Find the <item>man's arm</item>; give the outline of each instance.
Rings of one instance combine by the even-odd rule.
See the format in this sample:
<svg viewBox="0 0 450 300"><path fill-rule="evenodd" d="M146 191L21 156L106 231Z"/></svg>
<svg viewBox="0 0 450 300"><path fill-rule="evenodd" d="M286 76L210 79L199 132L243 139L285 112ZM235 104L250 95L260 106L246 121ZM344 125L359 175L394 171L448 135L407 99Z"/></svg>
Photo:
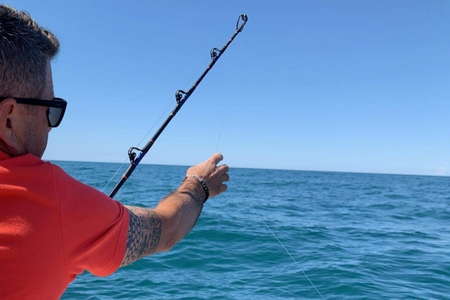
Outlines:
<svg viewBox="0 0 450 300"><path fill-rule="evenodd" d="M191 230L200 214L203 206L203 202L206 195L197 177L203 179L209 189L210 197L213 197L225 191L227 187L223 182L229 180L227 165L216 166L223 159L222 155L216 154L206 161L198 165L191 167L187 172L187 177L177 190L164 199L153 209L140 207L126 206L129 211L129 225L126 254L120 266L127 265L145 256L158 252L169 250Z"/></svg>
<svg viewBox="0 0 450 300"><path fill-rule="evenodd" d="M161 229L161 218L153 210L141 207L125 206L129 211L129 222L128 235L126 249L126 253L122 261L121 266L125 266L134 262L144 256L155 252L160 247Z"/></svg>

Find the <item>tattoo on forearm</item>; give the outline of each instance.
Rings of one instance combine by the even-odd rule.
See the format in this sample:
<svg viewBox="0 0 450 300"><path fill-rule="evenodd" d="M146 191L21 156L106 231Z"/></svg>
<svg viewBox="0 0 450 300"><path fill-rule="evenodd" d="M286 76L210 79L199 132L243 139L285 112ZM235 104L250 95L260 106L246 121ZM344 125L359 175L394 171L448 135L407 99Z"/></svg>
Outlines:
<svg viewBox="0 0 450 300"><path fill-rule="evenodd" d="M135 208L134 211L129 210L129 224L127 246L126 254L121 264L123 266L130 264L144 256L154 253L160 241L161 233L161 219L156 213L149 209L139 208Z"/></svg>

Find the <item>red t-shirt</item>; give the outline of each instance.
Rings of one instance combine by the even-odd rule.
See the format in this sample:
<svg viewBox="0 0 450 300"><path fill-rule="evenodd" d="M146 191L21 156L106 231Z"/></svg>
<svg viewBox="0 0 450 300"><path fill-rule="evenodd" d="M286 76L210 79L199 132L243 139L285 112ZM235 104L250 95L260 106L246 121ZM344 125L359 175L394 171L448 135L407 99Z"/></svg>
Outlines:
<svg viewBox="0 0 450 300"><path fill-rule="evenodd" d="M128 211L124 206L95 189L81 183L69 176L60 168L50 163L45 162L30 154L12 158L0 152L0 299L8 300L13 299L59 299L69 283L80 273L86 270L97 276L107 276L117 270L124 256L128 229Z"/></svg>

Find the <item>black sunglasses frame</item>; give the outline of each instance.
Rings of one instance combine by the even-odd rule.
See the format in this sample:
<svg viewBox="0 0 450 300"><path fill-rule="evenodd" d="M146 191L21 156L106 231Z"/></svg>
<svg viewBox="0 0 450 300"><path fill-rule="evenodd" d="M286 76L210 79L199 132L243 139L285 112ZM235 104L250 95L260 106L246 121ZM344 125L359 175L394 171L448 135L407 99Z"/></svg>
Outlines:
<svg viewBox="0 0 450 300"><path fill-rule="evenodd" d="M9 98L15 99L17 103L21 104L50 107L59 108L61 109L58 120L55 123L51 122L50 115L49 117L50 111L51 110L47 110L47 119L49 127L50 127L54 128L59 126L64 116L67 105L67 101L61 98L53 98L53 100L46 100L30 98L7 97L0 97L0 101L2 101Z"/></svg>

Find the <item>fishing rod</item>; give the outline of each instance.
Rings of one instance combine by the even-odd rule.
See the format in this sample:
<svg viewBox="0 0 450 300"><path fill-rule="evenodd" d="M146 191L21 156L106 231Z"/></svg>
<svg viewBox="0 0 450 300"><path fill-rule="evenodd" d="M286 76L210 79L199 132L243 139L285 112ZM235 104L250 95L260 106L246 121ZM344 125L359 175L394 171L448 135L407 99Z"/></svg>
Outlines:
<svg viewBox="0 0 450 300"><path fill-rule="evenodd" d="M234 33L226 44L224 45L222 49L214 48L210 51L211 61L207 67L191 88L186 92L182 90L177 90L175 94L176 102L177 103L175 109L170 114L153 136L142 149L135 147L128 148L128 156L130 161L130 165L124 173L121 178L109 195L112 199L127 180L144 157L173 118L192 94L203 79L212 68L218 60L235 38L243 29L248 19L247 14L241 14L238 19L236 24L236 28Z"/></svg>

